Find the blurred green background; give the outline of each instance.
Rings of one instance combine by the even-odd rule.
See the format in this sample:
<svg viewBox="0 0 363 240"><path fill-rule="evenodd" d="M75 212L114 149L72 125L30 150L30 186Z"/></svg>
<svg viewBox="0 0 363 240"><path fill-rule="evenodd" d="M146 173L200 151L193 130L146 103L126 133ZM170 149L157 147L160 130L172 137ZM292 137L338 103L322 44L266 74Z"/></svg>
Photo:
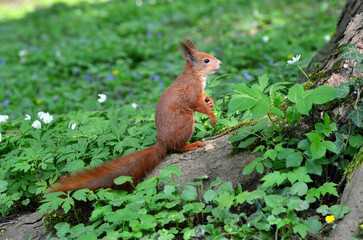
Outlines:
<svg viewBox="0 0 363 240"><path fill-rule="evenodd" d="M295 66L287 65L285 61L298 54L302 54L300 64L303 68L334 33L337 20L345 2L328 0L317 1L311 0L294 1L290 0L224 1L190 0L126 0L122 1L42 0L2 0L0 4L0 114L8 114L12 118L42 111L54 114L115 108L136 103L151 113L160 94L176 78L183 68L184 62L179 49L178 42L184 35L193 40L199 50L210 53L220 59L223 63L220 74L231 74L219 87L213 89L212 98L220 99L231 91L231 84L239 82L254 83L261 74L267 73L272 82L287 81L293 84L301 72ZM108 95L108 101L102 104L97 102L99 92Z"/></svg>

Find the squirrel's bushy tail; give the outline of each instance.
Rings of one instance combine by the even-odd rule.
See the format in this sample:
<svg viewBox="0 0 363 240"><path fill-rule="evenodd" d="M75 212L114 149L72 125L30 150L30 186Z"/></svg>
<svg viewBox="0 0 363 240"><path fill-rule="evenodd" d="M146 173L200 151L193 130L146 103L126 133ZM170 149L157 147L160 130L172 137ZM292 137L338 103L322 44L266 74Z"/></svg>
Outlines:
<svg viewBox="0 0 363 240"><path fill-rule="evenodd" d="M114 179L120 176L132 176L134 183L137 183L143 176L146 172L154 168L166 154L167 150L164 144L157 142L156 144L143 150L138 151L128 155L113 160L91 169L87 169L70 176L61 178L61 180L47 190L47 193L53 192L73 190L88 188L88 189L93 190L103 188L123 189L127 190L131 187L129 183L126 183L122 185L114 185Z"/></svg>

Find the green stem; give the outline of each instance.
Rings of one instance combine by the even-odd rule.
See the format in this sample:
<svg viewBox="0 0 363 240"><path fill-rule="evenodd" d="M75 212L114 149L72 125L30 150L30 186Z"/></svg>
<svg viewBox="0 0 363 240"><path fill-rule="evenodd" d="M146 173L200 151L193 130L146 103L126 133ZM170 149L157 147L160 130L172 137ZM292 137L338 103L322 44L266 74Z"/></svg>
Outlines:
<svg viewBox="0 0 363 240"><path fill-rule="evenodd" d="M306 73L304 71L299 65L298 63L297 65L299 69L300 69L307 79L308 80L310 80Z"/></svg>
<svg viewBox="0 0 363 240"><path fill-rule="evenodd" d="M80 223L80 221L78 216L74 205L72 207L74 211L76 219L77 219L79 225Z"/></svg>

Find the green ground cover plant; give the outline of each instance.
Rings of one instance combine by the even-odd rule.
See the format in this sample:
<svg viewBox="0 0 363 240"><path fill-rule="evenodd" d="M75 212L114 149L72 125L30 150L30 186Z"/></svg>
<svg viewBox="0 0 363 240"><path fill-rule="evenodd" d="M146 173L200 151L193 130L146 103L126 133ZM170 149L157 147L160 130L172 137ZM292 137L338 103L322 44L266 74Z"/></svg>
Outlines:
<svg viewBox="0 0 363 240"><path fill-rule="evenodd" d="M341 3L333 1L227 1L140 1L106 1L102 2L64 1L28 13L11 11L8 5L0 7L9 11L0 21L0 166L0 212L3 217L26 210L52 211L48 217L54 216L54 232L59 239L167 239L201 237L208 239L284 239L294 235L303 238L309 233L316 234L326 224L332 224L349 212L349 208L333 204L338 196L336 187L351 158L357 154L362 144L362 103L359 104L362 79L356 79L335 89L324 86L306 91L301 84L293 85L301 73L294 63L287 63L294 55L301 54L298 65L303 68L334 32ZM182 183L173 181L173 175L180 175L180 169L172 165L160 171L161 175L138 184L133 192L104 190L90 191L86 189L67 193L66 198L61 198L59 193L44 194L48 185L54 183L61 175L97 165L103 162L152 145L155 139L154 111L157 98L182 70L183 62L177 43L184 36L191 38L201 50L213 54L223 62L220 75L209 79L206 93L216 99L214 111L218 123L213 129L204 115L196 114L195 133L192 140L199 140L245 121L255 121L251 126L242 126L230 140L240 149L247 149L258 156L241 174L268 171L257 190L250 192L244 190L242 185L234 189L231 183L216 179L206 191L201 190L202 181ZM349 123L342 126L316 106L345 97L356 90L355 103L347 117ZM289 131L304 118L313 118L315 122L313 129L300 138L292 137ZM86 201L93 204L87 225L82 222L77 203ZM346 46L340 59L352 59L361 64L361 57L352 46ZM75 216L76 222L57 222L58 209ZM337 171L340 175L330 179L329 167ZM114 181L120 184L131 179L120 177ZM167 183L163 190L156 189L158 182ZM103 101L99 94L105 94L108 98Z"/></svg>

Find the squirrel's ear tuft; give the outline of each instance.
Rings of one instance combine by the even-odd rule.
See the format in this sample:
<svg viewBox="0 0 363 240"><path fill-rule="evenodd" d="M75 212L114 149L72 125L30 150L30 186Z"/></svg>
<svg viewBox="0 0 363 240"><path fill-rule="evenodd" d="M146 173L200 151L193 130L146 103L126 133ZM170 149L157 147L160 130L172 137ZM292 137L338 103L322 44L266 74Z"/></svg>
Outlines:
<svg viewBox="0 0 363 240"><path fill-rule="evenodd" d="M184 36L183 41L192 51L197 52L197 50L194 44L191 40L186 37L185 38Z"/></svg>
<svg viewBox="0 0 363 240"><path fill-rule="evenodd" d="M183 53L185 59L190 62L194 62L196 59L194 55L197 51L193 43L189 39L185 38L184 37L184 41L180 41L180 42L181 49Z"/></svg>

